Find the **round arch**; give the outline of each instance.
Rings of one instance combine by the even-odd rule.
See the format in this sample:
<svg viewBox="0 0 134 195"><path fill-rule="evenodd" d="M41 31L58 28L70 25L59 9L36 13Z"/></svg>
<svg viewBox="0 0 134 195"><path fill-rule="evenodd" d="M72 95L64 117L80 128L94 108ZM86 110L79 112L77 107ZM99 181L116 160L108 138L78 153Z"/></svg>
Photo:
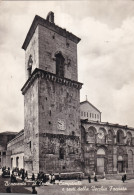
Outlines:
<svg viewBox="0 0 134 195"><path fill-rule="evenodd" d="M88 129L88 133L90 130L92 135L92 133L97 133L97 131L95 127L94 126L90 126Z"/></svg>
<svg viewBox="0 0 134 195"><path fill-rule="evenodd" d="M97 131L95 127L94 126L90 126L87 131L86 136L86 141L88 141L90 143L95 143L95 135Z"/></svg>
<svg viewBox="0 0 134 195"><path fill-rule="evenodd" d="M109 143L113 144L114 140L114 133L113 129L109 129L108 132L107 139L108 143Z"/></svg>
<svg viewBox="0 0 134 195"><path fill-rule="evenodd" d="M81 139L82 143L85 143L86 139L86 131L84 127L85 126L81 126Z"/></svg>
<svg viewBox="0 0 134 195"><path fill-rule="evenodd" d="M97 155L105 155L106 153L104 149L103 148L99 148L97 151Z"/></svg>
<svg viewBox="0 0 134 195"><path fill-rule="evenodd" d="M103 128L99 128L97 138L97 143L104 144L105 144L106 140L106 130Z"/></svg>
<svg viewBox="0 0 134 195"><path fill-rule="evenodd" d="M124 142L124 133L120 128L117 132L117 143L119 144L123 144Z"/></svg>

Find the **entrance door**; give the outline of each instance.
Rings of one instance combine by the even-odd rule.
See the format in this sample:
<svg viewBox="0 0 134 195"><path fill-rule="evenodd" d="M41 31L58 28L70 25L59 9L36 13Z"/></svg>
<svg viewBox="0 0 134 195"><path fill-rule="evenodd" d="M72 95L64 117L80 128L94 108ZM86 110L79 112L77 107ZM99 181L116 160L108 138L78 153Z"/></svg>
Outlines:
<svg viewBox="0 0 134 195"><path fill-rule="evenodd" d="M100 174L104 173L104 158L97 158L97 173Z"/></svg>
<svg viewBox="0 0 134 195"><path fill-rule="evenodd" d="M118 161L118 169L119 173L122 172L123 172L123 161Z"/></svg>

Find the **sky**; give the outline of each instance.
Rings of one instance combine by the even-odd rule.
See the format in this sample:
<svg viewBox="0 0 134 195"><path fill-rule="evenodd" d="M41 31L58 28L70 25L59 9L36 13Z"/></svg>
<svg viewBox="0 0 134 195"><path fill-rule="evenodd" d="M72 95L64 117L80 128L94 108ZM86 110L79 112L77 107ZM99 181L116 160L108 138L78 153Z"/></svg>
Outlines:
<svg viewBox="0 0 134 195"><path fill-rule="evenodd" d="M82 39L78 45L78 80L84 84L80 92L81 101L85 100L87 94L88 101L98 108L102 113L102 122L109 122L134 127L134 43L134 1L128 0L90 0L88 1L0 1L0 76L1 80L0 89L0 132L7 131L19 131L24 128L24 98L21 92L21 89L25 82L25 51L21 48L34 17L36 15L46 18L49 11L53 11L55 15L55 24L64 28Z"/></svg>

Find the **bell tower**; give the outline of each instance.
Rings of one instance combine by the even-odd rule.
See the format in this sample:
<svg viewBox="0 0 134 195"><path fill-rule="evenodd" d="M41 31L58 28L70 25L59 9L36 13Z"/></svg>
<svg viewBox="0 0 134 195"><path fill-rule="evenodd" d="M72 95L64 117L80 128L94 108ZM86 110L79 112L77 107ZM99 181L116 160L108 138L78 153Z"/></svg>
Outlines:
<svg viewBox="0 0 134 195"><path fill-rule="evenodd" d="M77 71L77 45L80 40L79 38L66 30L61 28L54 23L54 12L49 12L46 19L36 16L35 17L22 47L25 51L25 63L26 81L22 89L22 93L24 96L24 150L24 161L25 169L30 173L34 172L35 174L41 171L46 173L53 172L77 172L81 171L81 159L80 128L80 90L83 84L78 82Z"/></svg>

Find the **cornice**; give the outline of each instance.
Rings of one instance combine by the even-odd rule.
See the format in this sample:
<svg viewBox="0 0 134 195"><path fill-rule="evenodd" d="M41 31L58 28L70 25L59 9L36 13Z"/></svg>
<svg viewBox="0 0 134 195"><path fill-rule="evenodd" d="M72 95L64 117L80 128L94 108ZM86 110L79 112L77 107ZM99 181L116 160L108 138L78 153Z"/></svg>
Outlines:
<svg viewBox="0 0 134 195"><path fill-rule="evenodd" d="M43 70L36 68L30 77L26 82L22 88L21 90L23 95L25 94L27 90L36 79L39 78L45 79L50 81L54 83L55 81L55 83L59 83L59 84L67 86L78 89L79 90L81 89L83 84L79 82L71 80L67 78L58 77L57 75Z"/></svg>
<svg viewBox="0 0 134 195"><path fill-rule="evenodd" d="M106 126L111 128L112 127L121 129L130 130L134 131L134 128L130 127L129 128L126 124L125 126L123 125L115 124L106 122L94 121L90 121L87 119L81 119L81 123L84 124L96 125L101 126Z"/></svg>

